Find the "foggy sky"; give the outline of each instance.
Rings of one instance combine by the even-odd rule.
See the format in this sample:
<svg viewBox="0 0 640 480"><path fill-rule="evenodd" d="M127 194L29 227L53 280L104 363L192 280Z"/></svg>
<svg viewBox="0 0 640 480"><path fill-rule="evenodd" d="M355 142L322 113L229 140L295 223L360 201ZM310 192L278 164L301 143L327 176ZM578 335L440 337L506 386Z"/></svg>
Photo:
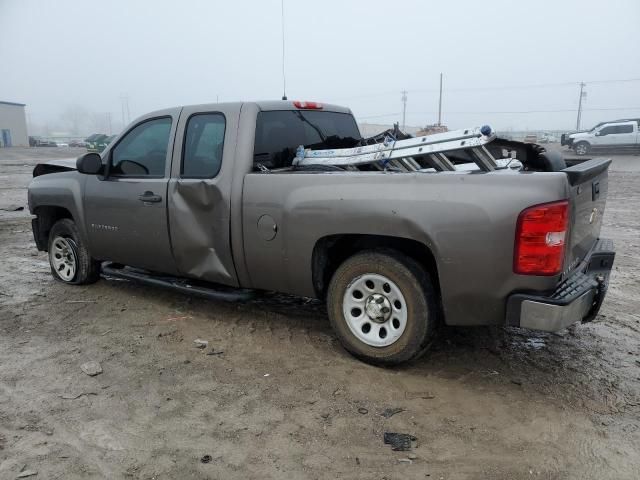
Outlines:
<svg viewBox="0 0 640 480"><path fill-rule="evenodd" d="M436 122L438 74L444 72L443 123L455 128L488 123L499 129L549 128L567 129L574 128L580 81L588 82L583 127L603 120L640 115L640 82L588 83L597 80L640 79L640 1L453 1L285 0L286 69L288 98L338 103L351 107L358 118L371 123L389 123L400 120L402 89L408 90L407 125L422 125ZM0 100L26 103L30 120L35 123L56 122L64 110L77 104L95 112L111 112L115 123L121 119L121 95L128 95L131 118L159 108L192 103L280 98L282 94L280 0L183 1L0 0ZM568 112L523 113L543 110L573 110ZM626 110L597 110L622 107Z"/></svg>

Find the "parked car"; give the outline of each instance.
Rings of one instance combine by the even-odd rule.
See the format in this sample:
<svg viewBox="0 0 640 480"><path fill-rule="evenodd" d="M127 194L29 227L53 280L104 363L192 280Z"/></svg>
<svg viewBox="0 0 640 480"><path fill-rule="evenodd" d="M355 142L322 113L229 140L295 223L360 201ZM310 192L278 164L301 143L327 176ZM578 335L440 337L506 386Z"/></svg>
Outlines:
<svg viewBox="0 0 640 480"><path fill-rule="evenodd" d="M57 141L55 142L57 147L69 147L69 143L61 141Z"/></svg>
<svg viewBox="0 0 640 480"><path fill-rule="evenodd" d="M529 134L525 136L523 141L526 143L538 143L538 140L537 135L533 134Z"/></svg>
<svg viewBox="0 0 640 480"><path fill-rule="evenodd" d="M112 136L105 137L105 138L95 142L95 151L99 153L101 153L116 137L116 135L110 135Z"/></svg>
<svg viewBox="0 0 640 480"><path fill-rule="evenodd" d="M539 139L539 143L554 143L558 141L557 137L549 133L543 133Z"/></svg>
<svg viewBox="0 0 640 480"><path fill-rule="evenodd" d="M79 140L72 140L70 141L69 142L69 146L72 147L78 147L85 148L87 145L85 141Z"/></svg>
<svg viewBox="0 0 640 480"><path fill-rule="evenodd" d="M32 147L56 147L58 146L56 142L49 140L43 138L38 136L30 136L29 139L29 145Z"/></svg>
<svg viewBox="0 0 640 480"><path fill-rule="evenodd" d="M98 144L106 139L108 135L102 134L93 134L88 137L85 140L87 151L94 152L99 152L98 148Z"/></svg>
<svg viewBox="0 0 640 480"><path fill-rule="evenodd" d="M640 135L639 128L640 120L633 119L602 123L587 132L582 132L569 135L567 140L565 140L565 144L574 150L576 154L582 156L591 152L602 151L640 151Z"/></svg>
<svg viewBox="0 0 640 480"><path fill-rule="evenodd" d="M97 281L101 273L212 298L241 301L264 290L325 299L330 321L344 348L359 358L375 364L394 365L419 357L429 346L441 321L449 325L508 325L555 332L577 321L593 320L603 300L615 254L612 242L599 237L607 194L609 159L593 159L567 169L561 155L512 140L495 148L517 149L525 171L507 169L470 172L448 171L403 173L380 170L362 171L322 165L293 166L292 161L300 145L317 149L355 147L363 144L355 119L348 108L306 102L272 101L186 106L157 111L137 119L100 154L88 153L73 161L58 160L37 165L27 193L37 249L48 252L53 278L73 286Z"/></svg>

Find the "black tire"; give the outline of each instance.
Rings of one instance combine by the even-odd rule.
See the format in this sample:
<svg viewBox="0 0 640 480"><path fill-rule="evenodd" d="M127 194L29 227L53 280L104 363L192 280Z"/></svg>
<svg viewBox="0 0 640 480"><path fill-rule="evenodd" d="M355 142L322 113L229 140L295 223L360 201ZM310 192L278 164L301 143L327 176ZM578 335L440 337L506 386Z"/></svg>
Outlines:
<svg viewBox="0 0 640 480"><path fill-rule="evenodd" d="M69 284L80 285L94 283L100 278L100 263L92 258L74 222L70 219L65 218L56 222L50 230L48 242L48 254L52 274L55 279L64 283ZM64 246L67 247L69 265L74 267L73 274L69 275L65 278L65 273L71 270L67 270L62 272L55 267L56 263L60 261L60 255L59 250L54 245L55 239L63 239Z"/></svg>
<svg viewBox="0 0 640 480"><path fill-rule="evenodd" d="M359 253L347 259L335 272L329 285L327 300L328 315L333 328L345 349L358 358L370 364L385 366L393 366L416 359L426 352L435 337L436 329L439 322L439 311L432 280L426 271L413 259L394 250L373 250ZM343 305L349 288L366 275L381 275L391 280L404 296L407 311L404 330L392 345L380 346L373 346L360 339L353 333L344 312L348 307Z"/></svg>
<svg viewBox="0 0 640 480"><path fill-rule="evenodd" d="M590 144L587 142L582 141L584 142L579 142L574 145L573 147L574 151L577 155L582 156L588 154L590 150Z"/></svg>

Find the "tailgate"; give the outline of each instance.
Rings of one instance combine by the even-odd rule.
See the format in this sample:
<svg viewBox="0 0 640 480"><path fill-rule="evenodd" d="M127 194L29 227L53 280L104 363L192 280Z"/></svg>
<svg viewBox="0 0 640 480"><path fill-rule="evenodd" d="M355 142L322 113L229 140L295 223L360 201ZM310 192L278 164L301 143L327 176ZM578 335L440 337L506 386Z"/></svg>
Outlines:
<svg viewBox="0 0 640 480"><path fill-rule="evenodd" d="M572 207L569 243L565 259L565 276L576 269L594 245L600 234L608 187L608 169L611 163L611 159L596 158L567 168L562 170L567 174L571 192L570 197L570 203Z"/></svg>

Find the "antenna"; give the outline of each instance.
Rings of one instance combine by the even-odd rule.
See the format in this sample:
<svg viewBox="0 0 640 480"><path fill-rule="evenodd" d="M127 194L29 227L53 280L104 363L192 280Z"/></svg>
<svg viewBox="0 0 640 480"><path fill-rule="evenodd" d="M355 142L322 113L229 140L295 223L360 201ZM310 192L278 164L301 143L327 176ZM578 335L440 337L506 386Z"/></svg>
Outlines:
<svg viewBox="0 0 640 480"><path fill-rule="evenodd" d="M400 93L402 93L401 101L403 102L402 121L402 130L405 130L406 125L405 121L406 117L406 113L407 95L408 91L404 90Z"/></svg>
<svg viewBox="0 0 640 480"><path fill-rule="evenodd" d="M285 64L285 38L284 15L284 0L281 0L281 20L282 42L282 69L283 89L283 93L282 100L287 100L286 91L286 87Z"/></svg>

